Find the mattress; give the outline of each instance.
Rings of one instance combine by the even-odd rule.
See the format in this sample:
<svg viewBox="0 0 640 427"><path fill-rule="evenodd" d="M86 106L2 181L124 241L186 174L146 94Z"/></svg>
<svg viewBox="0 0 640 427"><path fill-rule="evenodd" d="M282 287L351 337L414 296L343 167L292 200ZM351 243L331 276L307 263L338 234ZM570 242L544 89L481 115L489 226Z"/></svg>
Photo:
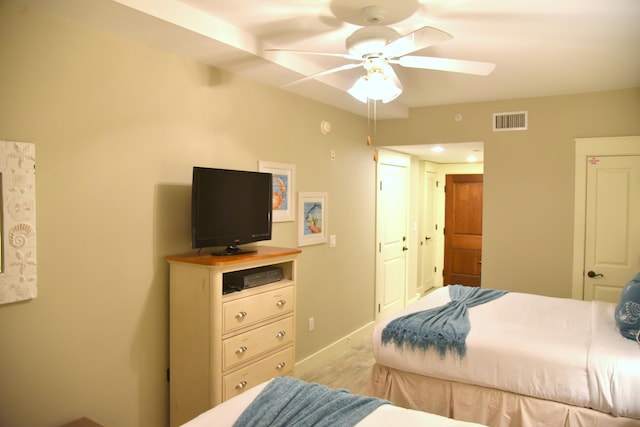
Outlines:
<svg viewBox="0 0 640 427"><path fill-rule="evenodd" d="M414 426L449 427L482 427L478 424L460 421L424 412L401 408L393 405L385 404L376 409L358 423L356 427L387 427L393 425L400 425L409 427ZM267 381L205 412L182 426L183 427L231 427L241 414L264 388L269 383Z"/></svg>
<svg viewBox="0 0 640 427"><path fill-rule="evenodd" d="M465 358L449 353L444 359L434 350L421 351L381 344L381 332L392 319L410 313L443 305L450 301L447 287L436 290L400 312L376 325L373 335L373 347L376 363L402 371L444 380L481 386L597 410L619 416L640 419L640 403L633 390L640 390L640 345L622 337L616 328L613 313L616 304L595 301L584 301L511 292L495 300L469 309L470 331L466 341L467 349Z"/></svg>

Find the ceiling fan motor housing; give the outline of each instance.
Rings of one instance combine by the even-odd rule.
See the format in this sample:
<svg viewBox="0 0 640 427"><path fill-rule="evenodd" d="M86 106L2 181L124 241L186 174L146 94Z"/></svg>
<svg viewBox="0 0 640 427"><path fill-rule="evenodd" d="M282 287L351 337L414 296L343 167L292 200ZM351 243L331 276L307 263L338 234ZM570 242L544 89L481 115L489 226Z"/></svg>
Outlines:
<svg viewBox="0 0 640 427"><path fill-rule="evenodd" d="M371 6L365 7L362 11L362 16L366 22L373 25L382 23L387 15L387 9L381 6Z"/></svg>
<svg viewBox="0 0 640 427"><path fill-rule="evenodd" d="M372 26L370 27L364 27L357 30L346 39L346 45L348 52L352 55L356 55L360 57L364 57L371 54L377 54L382 52L382 48L391 42L401 37L400 34L392 28L383 26Z"/></svg>

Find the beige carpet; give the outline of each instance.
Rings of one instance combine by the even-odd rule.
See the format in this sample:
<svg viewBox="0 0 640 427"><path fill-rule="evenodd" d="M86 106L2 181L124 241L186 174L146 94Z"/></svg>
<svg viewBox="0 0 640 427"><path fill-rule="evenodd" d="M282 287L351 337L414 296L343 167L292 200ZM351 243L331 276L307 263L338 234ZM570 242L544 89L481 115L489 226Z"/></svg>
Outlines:
<svg viewBox="0 0 640 427"><path fill-rule="evenodd" d="M299 377L308 382L313 382L325 385L332 388L345 388L351 392L357 394L363 394L367 384L374 361L372 349L370 341L366 340L367 341L357 345L347 351L329 362L323 367Z"/></svg>

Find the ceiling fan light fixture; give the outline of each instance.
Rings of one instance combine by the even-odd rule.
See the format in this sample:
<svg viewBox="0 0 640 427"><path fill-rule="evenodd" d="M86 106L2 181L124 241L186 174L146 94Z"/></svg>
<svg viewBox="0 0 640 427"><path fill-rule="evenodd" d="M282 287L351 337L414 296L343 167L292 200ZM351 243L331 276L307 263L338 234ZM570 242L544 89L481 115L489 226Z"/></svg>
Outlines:
<svg viewBox="0 0 640 427"><path fill-rule="evenodd" d="M383 48L388 44L396 39L400 38L400 34L395 30L389 27L372 26L361 28L352 33L346 40L346 48L351 55L362 57L369 54L382 52Z"/></svg>
<svg viewBox="0 0 640 427"><path fill-rule="evenodd" d="M356 82L353 87L348 90L349 94L360 101L366 103L368 99L375 100L380 100L384 103L388 103L396 98L402 93L402 89L396 85L393 81L386 76L381 69L370 69L366 75L359 78Z"/></svg>
<svg viewBox="0 0 640 427"><path fill-rule="evenodd" d="M353 69L362 66L365 70L365 75L359 78L347 92L365 104L370 100L381 100L384 104L392 101L402 93L403 87L392 65L398 65L402 67L462 73L476 75L489 75L496 66L492 63L445 58L416 56L410 54L451 39L452 35L436 28L425 26L402 36L395 29L381 24L386 18L386 7L372 6L364 8L363 16L370 25L358 29L345 39L348 54L340 53L288 50L287 52L303 54L336 57L358 62L339 66L315 73L287 84L288 86L329 74ZM332 1L331 9L338 8L337 1ZM411 0L414 4L417 8L417 0Z"/></svg>
<svg viewBox="0 0 640 427"><path fill-rule="evenodd" d="M366 103L368 98L367 91L366 76L361 76L356 82L347 92L352 96L361 102Z"/></svg>

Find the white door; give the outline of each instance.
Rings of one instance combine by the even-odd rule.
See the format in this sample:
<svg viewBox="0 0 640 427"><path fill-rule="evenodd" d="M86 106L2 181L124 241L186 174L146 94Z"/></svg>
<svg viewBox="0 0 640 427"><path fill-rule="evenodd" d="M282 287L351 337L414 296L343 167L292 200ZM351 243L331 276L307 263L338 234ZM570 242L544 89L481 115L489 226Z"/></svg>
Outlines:
<svg viewBox="0 0 640 427"><path fill-rule="evenodd" d="M587 159L586 227L585 238L585 266L584 299L617 302L623 287L640 269L640 156L615 156L609 157L595 156Z"/></svg>
<svg viewBox="0 0 640 427"><path fill-rule="evenodd" d="M382 318L400 309L404 308L406 291L408 234L407 223L408 212L407 201L410 158L406 156L381 150L378 155L377 178L377 237L376 260L376 318Z"/></svg>
<svg viewBox="0 0 640 427"><path fill-rule="evenodd" d="M640 172L638 162L640 158L640 136L627 137L586 138L576 139L575 151L574 244L572 284L572 297L579 299L593 299L617 302L621 289L640 269Z"/></svg>
<svg viewBox="0 0 640 427"><path fill-rule="evenodd" d="M422 294L435 286L436 263L435 240L435 221L436 203L435 199L436 185L436 174L426 170L424 174L423 197L422 215L420 239L420 282L418 292Z"/></svg>

